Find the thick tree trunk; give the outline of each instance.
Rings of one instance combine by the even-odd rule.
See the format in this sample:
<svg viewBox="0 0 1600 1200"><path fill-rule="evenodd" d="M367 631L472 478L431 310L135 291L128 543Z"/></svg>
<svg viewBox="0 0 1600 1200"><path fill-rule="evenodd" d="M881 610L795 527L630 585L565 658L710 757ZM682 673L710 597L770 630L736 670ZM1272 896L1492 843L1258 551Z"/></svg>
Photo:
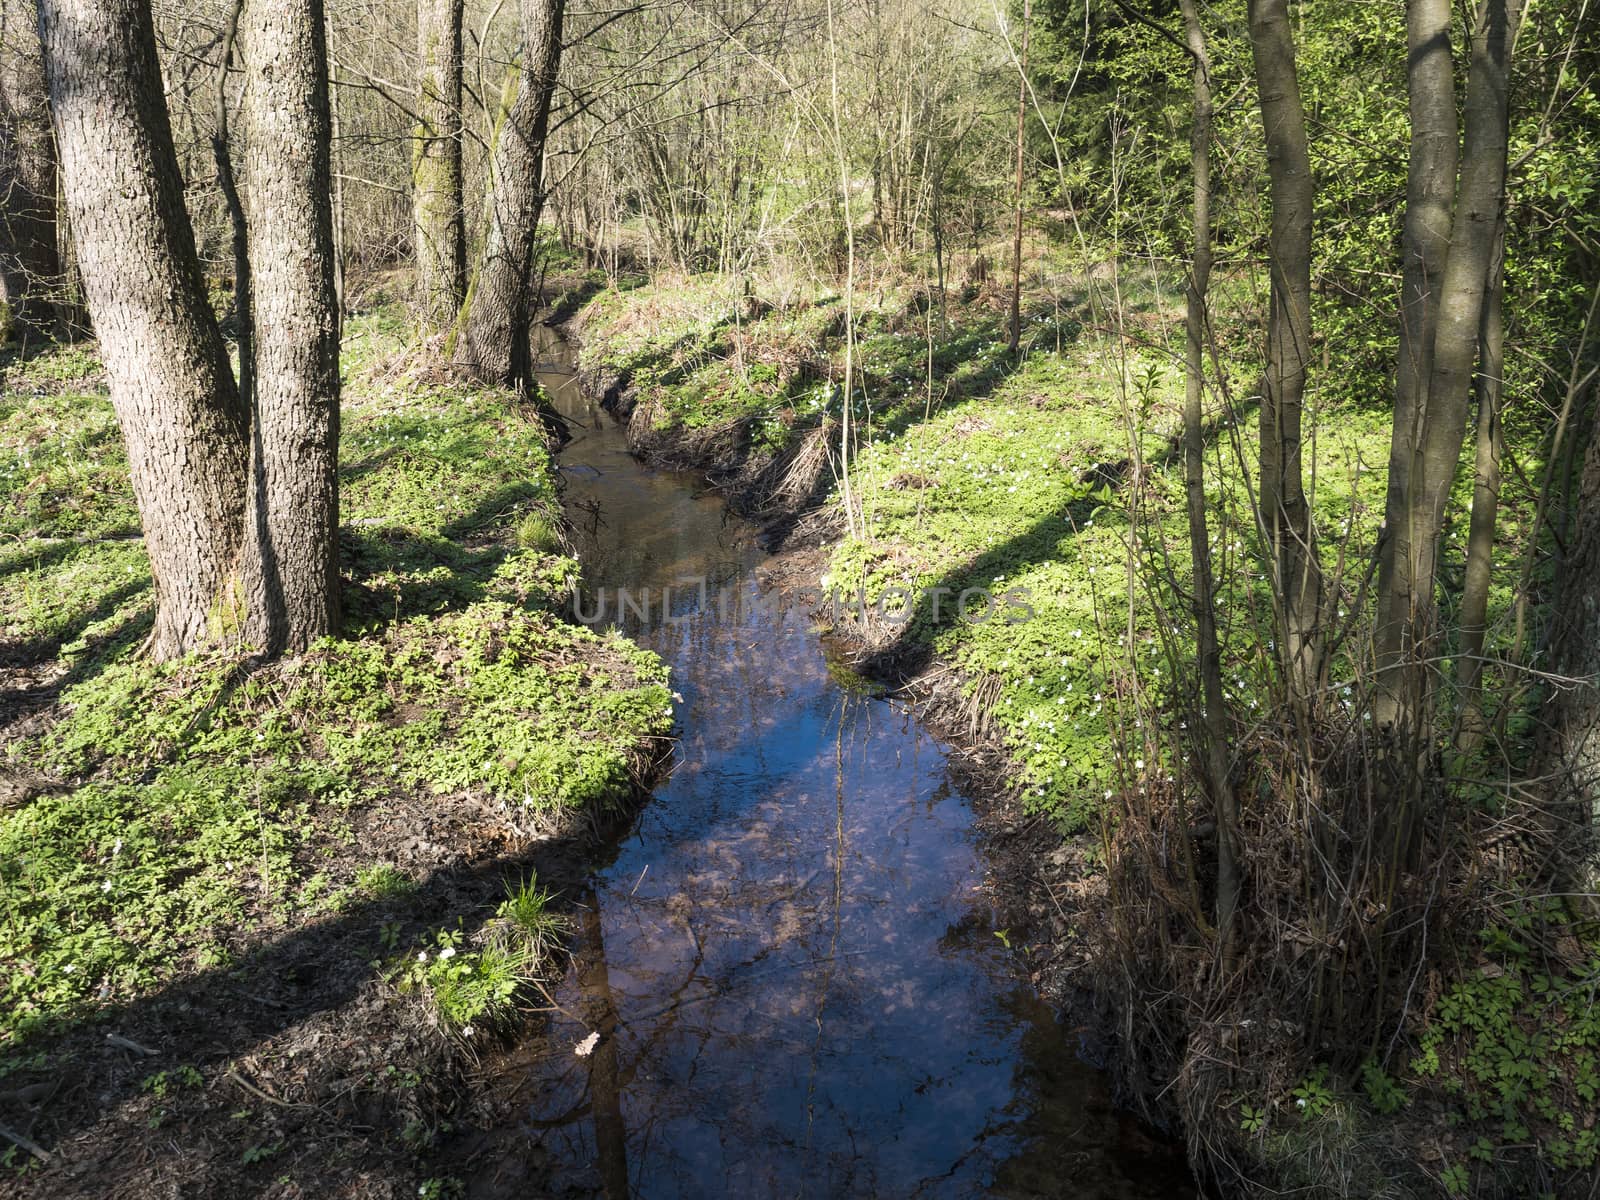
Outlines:
<svg viewBox="0 0 1600 1200"><path fill-rule="evenodd" d="M1415 534L1411 527L1411 480L1421 440L1419 418L1426 405L1426 390L1432 366L1439 297L1449 250L1449 231L1459 154L1449 0L1408 0L1408 87L1411 124L1406 211L1402 236L1402 279L1395 415L1392 435L1383 540L1380 550L1376 655L1381 678L1375 716L1387 727L1416 704L1404 694L1406 639L1412 621Z"/></svg>
<svg viewBox="0 0 1600 1200"><path fill-rule="evenodd" d="M228 633L237 616L235 572L243 522L247 418L204 287L173 146L149 5L138 0L40 0L40 31L67 206L83 281L123 435L157 591L157 611L151 646L157 657L172 657Z"/></svg>
<svg viewBox="0 0 1600 1200"><path fill-rule="evenodd" d="M413 199L415 254L418 274L418 301L423 320L431 327L446 325L455 317L465 296L467 263L463 200L462 31L464 0L417 0L418 47L421 69L416 126L413 145Z"/></svg>
<svg viewBox="0 0 1600 1200"><path fill-rule="evenodd" d="M1271 277L1266 366L1260 409L1261 480L1260 495L1261 519L1273 559L1272 578L1279 639L1279 655L1290 694L1298 706L1311 704L1321 671L1319 626L1322 580L1303 483L1301 426L1303 398L1310 350L1310 270L1313 193L1306 128L1286 0L1250 0L1249 19L1254 65L1268 155L1271 219L1269 254Z"/></svg>
<svg viewBox="0 0 1600 1200"><path fill-rule="evenodd" d="M58 331L54 302L61 284L56 225L57 166L39 40L36 5L32 0L4 0L0 5L0 299L5 305L5 321L0 322L0 338L17 332L28 338L47 337Z"/></svg>
<svg viewBox="0 0 1600 1200"><path fill-rule="evenodd" d="M1592 433L1580 484L1575 532L1562 561L1561 586L1551 631L1552 671L1574 682L1559 686L1546 713L1550 719L1544 744L1543 769L1556 802L1555 811L1568 822L1555 840L1568 861L1562 865L1573 890L1600 892L1600 682L1600 535L1600 436Z"/></svg>
<svg viewBox="0 0 1600 1200"><path fill-rule="evenodd" d="M531 266L544 199L542 162L550 109L560 61L564 0L521 0L523 49L520 75L514 100L499 120L493 147L489 226L485 246L458 318L453 356L455 362L482 381L524 388L532 385L532 367L528 336L533 304L530 289Z"/></svg>
<svg viewBox="0 0 1600 1200"><path fill-rule="evenodd" d="M246 172L255 335L254 408L242 573L247 616L244 637L269 654L298 650L335 629L338 615L337 520L337 453L339 418L339 347L330 189L328 80L323 0L247 0L240 28L242 52L251 74L244 101L249 133Z"/></svg>

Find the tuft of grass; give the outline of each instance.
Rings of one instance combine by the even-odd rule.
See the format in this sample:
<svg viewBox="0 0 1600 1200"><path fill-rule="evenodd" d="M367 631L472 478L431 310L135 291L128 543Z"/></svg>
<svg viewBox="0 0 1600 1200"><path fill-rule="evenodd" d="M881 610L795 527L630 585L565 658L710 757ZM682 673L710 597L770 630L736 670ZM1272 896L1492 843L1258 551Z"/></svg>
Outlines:
<svg viewBox="0 0 1600 1200"><path fill-rule="evenodd" d="M517 524L515 531L515 543L523 550L541 553L555 553L560 547L560 538L554 523L546 512L533 511L526 514Z"/></svg>
<svg viewBox="0 0 1600 1200"><path fill-rule="evenodd" d="M548 946L554 943L565 927L565 921L560 915L551 911L552 892L538 887L536 876L532 875L521 881L507 884L507 899L501 903L497 915L518 933L531 948L535 958L542 958Z"/></svg>
<svg viewBox="0 0 1600 1200"><path fill-rule="evenodd" d="M550 910L551 893L538 887L535 876L507 883L507 898L499 905L495 919L487 923L474 940L465 938L459 929L438 929L415 954L403 960L396 972L398 985L404 990L426 991L441 1018L452 1028L468 1036L477 1031L504 1028L513 1019L521 992L548 969L552 949L566 929L565 919Z"/></svg>
<svg viewBox="0 0 1600 1200"><path fill-rule="evenodd" d="M416 892L416 883L412 878L391 864L381 863L359 868L356 872L356 883L361 892L368 897L377 900L389 900L405 898Z"/></svg>

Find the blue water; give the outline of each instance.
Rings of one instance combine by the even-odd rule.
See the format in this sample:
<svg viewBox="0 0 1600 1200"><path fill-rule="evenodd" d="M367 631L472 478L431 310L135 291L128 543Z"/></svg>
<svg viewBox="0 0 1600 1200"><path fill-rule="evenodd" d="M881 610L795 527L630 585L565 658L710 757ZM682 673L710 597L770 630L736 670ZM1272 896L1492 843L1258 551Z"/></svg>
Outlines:
<svg viewBox="0 0 1600 1200"><path fill-rule="evenodd" d="M671 664L682 734L671 772L580 901L573 969L557 988L547 1036L508 1067L522 1118L515 1133L552 1194L651 1197L1164 1197L1192 1195L1179 1154L1112 1106L1105 1082L1034 994L1023 962L996 929L968 802L954 782L945 751L901 706L879 699L830 659L803 606L766 583L754 534L691 477L645 469L628 457L622 433L570 387L556 360L543 377L580 433L562 455L572 516L591 530L584 547L588 586L646 592L708 576L727 590L699 611L680 588L675 617L624 623ZM502 1158L495 1173L502 1188L514 1183Z"/></svg>

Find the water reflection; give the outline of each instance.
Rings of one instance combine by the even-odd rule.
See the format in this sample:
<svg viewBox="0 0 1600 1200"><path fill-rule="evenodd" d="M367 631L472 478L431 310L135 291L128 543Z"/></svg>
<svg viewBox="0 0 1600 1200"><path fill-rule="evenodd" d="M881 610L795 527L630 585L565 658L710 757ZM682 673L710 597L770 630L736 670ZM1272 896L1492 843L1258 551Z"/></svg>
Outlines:
<svg viewBox="0 0 1600 1200"><path fill-rule="evenodd" d="M904 711L839 683L803 611L751 604L646 628L643 638L673 664L683 732L675 769L580 903L574 968L557 990L547 1044L527 1048L516 1064L524 1124L507 1134L561 1195L660 1197L1010 1196L1163 1197L1188 1194L1180 1159L1112 1108L1099 1075L1080 1061L995 930L964 800L950 782L944 753ZM596 506L590 557L595 582L624 587L731 570L751 601L761 596L752 534L684 477L644 470L627 457L622 437L569 389L555 389L558 405L583 428L565 454L569 504ZM507 1183L508 1150L491 1173Z"/></svg>

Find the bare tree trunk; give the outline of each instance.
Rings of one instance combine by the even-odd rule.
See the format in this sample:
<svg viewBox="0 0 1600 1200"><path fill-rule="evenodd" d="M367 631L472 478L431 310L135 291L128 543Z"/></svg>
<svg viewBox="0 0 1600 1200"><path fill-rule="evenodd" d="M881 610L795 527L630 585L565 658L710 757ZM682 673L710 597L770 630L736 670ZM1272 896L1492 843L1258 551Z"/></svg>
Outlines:
<svg viewBox="0 0 1600 1200"><path fill-rule="evenodd" d="M467 273L462 160L464 129L462 111L463 85L462 30L464 0L417 0L417 13L420 83L413 151L413 211L418 300L423 320L430 326L446 325L457 314L465 295Z"/></svg>
<svg viewBox="0 0 1600 1200"><path fill-rule="evenodd" d="M1193 610L1196 621L1197 663L1201 686L1199 722L1196 733L1201 768L1217 825L1218 857L1216 923L1224 945L1228 944L1237 908L1240 884L1236 845L1237 809L1229 778L1226 717L1220 661L1204 479L1203 391L1208 288L1213 259L1210 208L1211 196L1209 154L1212 139L1213 109L1206 42L1194 0L1180 0L1188 48L1194 61L1192 149L1194 258L1186 295L1186 393L1183 413L1187 510L1193 571Z"/></svg>
<svg viewBox="0 0 1600 1200"><path fill-rule="evenodd" d="M1029 27L1031 23L1031 0L1024 0L1022 37L1019 62L1019 91L1016 134L1016 165L1013 249L1013 276L1010 309L1008 350L1013 356L1018 353L1020 344L1020 303L1024 206L1023 197L1024 181L1025 125L1027 94L1027 68Z"/></svg>
<svg viewBox="0 0 1600 1200"><path fill-rule="evenodd" d="M523 388L532 385L532 365L528 338L533 302L529 285L538 225L544 202L542 161L550 109L560 61L564 0L521 0L523 49L521 71L514 100L499 122L494 140L488 236L458 318L452 351L455 362L483 381Z"/></svg>
<svg viewBox="0 0 1600 1200"><path fill-rule="evenodd" d="M30 0L5 0L0 7L0 299L5 305L5 320L0 322L0 339L18 331L26 337L41 338L55 334L59 322L53 301L61 285L56 223L57 163L47 102L35 4Z"/></svg>
<svg viewBox="0 0 1600 1200"><path fill-rule="evenodd" d="M337 453L339 418L339 347L330 190L330 122L323 0L246 0L240 42L251 76L245 95L248 125L247 202L256 329L254 417L242 572L247 614L245 638L269 654L298 650L335 630L338 616L337 521Z"/></svg>
<svg viewBox="0 0 1600 1200"><path fill-rule="evenodd" d="M40 31L64 188L83 281L124 438L157 592L157 613L150 648L159 657L172 657L226 634L238 615L234 576L243 522L247 418L206 293L189 224L164 96L149 5L135 0L40 0Z"/></svg>
<svg viewBox="0 0 1600 1200"><path fill-rule="evenodd" d="M1509 59L1523 11L1523 0L1482 0L1475 17L1464 111L1464 141L1445 266L1440 279L1436 323L1426 382L1417 395L1414 421L1408 427L1397 421L1394 438L1406 442L1390 454L1410 460L1405 511L1391 517L1394 529L1405 533L1395 544L1388 593L1380 601L1385 626L1380 629L1380 653L1397 652L1401 657L1387 665L1387 679L1379 697L1379 718L1402 729L1425 730L1431 718L1437 626L1435 600L1438 549L1449 495L1459 465L1479 350L1486 295L1499 282L1489 278L1503 210L1507 163Z"/></svg>
<svg viewBox="0 0 1600 1200"><path fill-rule="evenodd" d="M1270 259L1271 279L1266 368L1260 414L1261 472L1260 499L1261 517L1273 559L1272 577L1279 638L1279 655L1290 695L1299 707L1312 702L1321 670L1319 625L1322 579L1303 482L1301 426L1303 397L1310 350L1310 270L1313 193L1305 120L1295 64L1295 53L1286 0L1249 0L1249 24L1258 93L1267 145L1271 206Z"/></svg>
<svg viewBox="0 0 1600 1200"><path fill-rule="evenodd" d="M1500 411L1503 387L1503 278L1504 216L1496 234L1480 331L1480 364L1476 382L1477 408L1475 474L1464 583L1461 600L1458 663L1459 712L1457 746L1465 754L1474 753L1481 744L1487 724L1482 691L1488 601L1500 493L1502 438Z"/></svg>
<svg viewBox="0 0 1600 1200"><path fill-rule="evenodd" d="M1574 682L1560 686L1547 709L1550 718L1542 751L1543 772L1556 803L1555 810L1569 822L1558 842L1559 852L1568 858L1563 869L1575 891L1600 892L1600 700L1600 589L1600 436L1591 434L1576 506L1576 527L1561 564L1561 588L1554 614L1551 641L1553 672Z"/></svg>
<svg viewBox="0 0 1600 1200"><path fill-rule="evenodd" d="M1408 0L1408 89L1411 126L1406 210L1402 239L1402 277L1395 416L1392 436L1383 540L1380 551L1376 656L1381 679L1374 713L1382 725L1391 725L1416 702L1403 696L1405 641L1412 620L1415 533L1411 527L1411 479L1420 441L1420 415L1426 408L1426 390L1431 372L1440 291L1449 250L1449 227L1459 154L1449 0Z"/></svg>

